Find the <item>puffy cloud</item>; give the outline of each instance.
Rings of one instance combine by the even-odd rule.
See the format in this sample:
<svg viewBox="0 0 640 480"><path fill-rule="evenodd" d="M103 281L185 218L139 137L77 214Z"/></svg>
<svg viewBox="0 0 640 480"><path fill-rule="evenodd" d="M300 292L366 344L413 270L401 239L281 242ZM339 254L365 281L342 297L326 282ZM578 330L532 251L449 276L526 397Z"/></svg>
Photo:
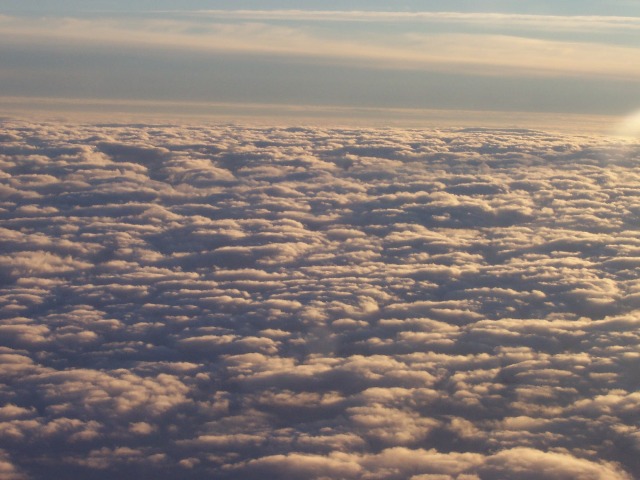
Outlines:
<svg viewBox="0 0 640 480"><path fill-rule="evenodd" d="M611 479L620 480L631 479L629 475L619 469L616 465L605 463L597 463L584 459L577 459L565 453L547 453L536 450L524 448L517 448L498 453L488 459L483 469L485 474L493 478L518 478L523 480L543 477L551 479Z"/></svg>
<svg viewBox="0 0 640 480"><path fill-rule="evenodd" d="M446 479L540 478L626 479L640 476L637 377L640 364L637 268L640 245L635 231L638 220L638 147L610 140L522 130L436 130L209 127L32 124L4 121L0 143L0 391L0 476L11 478L90 477L104 479L134 471L159 478Z"/></svg>
<svg viewBox="0 0 640 480"><path fill-rule="evenodd" d="M3 479L10 480L26 480L28 477L24 474L13 464L8 456L5 451L0 451L0 474Z"/></svg>

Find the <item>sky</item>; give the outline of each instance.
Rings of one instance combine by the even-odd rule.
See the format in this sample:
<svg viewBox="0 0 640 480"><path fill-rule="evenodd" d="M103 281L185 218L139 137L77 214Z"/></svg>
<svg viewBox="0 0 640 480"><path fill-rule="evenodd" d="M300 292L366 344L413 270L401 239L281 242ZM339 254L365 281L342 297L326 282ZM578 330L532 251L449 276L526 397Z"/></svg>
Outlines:
<svg viewBox="0 0 640 480"><path fill-rule="evenodd" d="M640 8L636 2L610 1L521 2L415 1L398 2L360 1L337 2L247 1L128 2L32 1L0 1L1 100L5 110L96 108L80 101L139 101L137 111L149 111L162 105L164 110L205 115L215 113L232 117L251 107L250 115L292 113L292 108L301 106L337 112L341 109L371 109L360 117L387 115L400 111L529 112L533 114L627 115L640 107L637 83L640 78L638 35L640 28ZM44 101L59 100L54 108Z"/></svg>
<svg viewBox="0 0 640 480"><path fill-rule="evenodd" d="M0 480L94 479L223 480L630 480L640 478L640 232L640 4L636 1L235 1L0 1Z"/></svg>

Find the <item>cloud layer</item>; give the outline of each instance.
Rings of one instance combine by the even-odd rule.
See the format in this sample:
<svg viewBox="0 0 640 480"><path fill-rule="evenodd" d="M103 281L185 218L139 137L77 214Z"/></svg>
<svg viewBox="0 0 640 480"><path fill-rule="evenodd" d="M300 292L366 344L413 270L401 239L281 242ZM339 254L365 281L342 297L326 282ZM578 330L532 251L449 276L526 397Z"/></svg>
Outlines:
<svg viewBox="0 0 640 480"><path fill-rule="evenodd" d="M158 12L142 17L19 17L0 14L0 36L23 49L42 49L43 42L77 53L90 46L94 53L126 47L174 56L188 52L212 55L258 55L311 64L409 71L426 71L487 76L546 77L591 77L629 81L637 80L640 75L637 65L627 59L639 56L635 39L629 40L640 27L639 19L632 17L597 16L559 16L442 12L281 11L214 11L197 12Z"/></svg>
<svg viewBox="0 0 640 480"><path fill-rule="evenodd" d="M142 473L156 478L427 479L629 479L640 476L637 377L639 362L640 257L638 147L607 140L523 130L380 130L311 128L185 127L166 125L68 125L4 122L0 134L0 477L9 479L134 476Z"/></svg>

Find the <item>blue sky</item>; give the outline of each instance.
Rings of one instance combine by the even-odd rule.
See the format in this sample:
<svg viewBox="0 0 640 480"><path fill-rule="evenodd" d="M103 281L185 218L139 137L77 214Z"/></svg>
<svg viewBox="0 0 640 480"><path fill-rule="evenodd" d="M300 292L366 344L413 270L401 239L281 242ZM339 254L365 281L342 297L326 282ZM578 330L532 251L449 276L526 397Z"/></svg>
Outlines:
<svg viewBox="0 0 640 480"><path fill-rule="evenodd" d="M340 2L246 1L56 1L40 0L18 2L0 1L0 54L4 63L0 73L0 97L31 99L49 98L226 104L301 105L347 108L446 109L455 110L624 115L640 107L640 65L634 60L640 57L640 4L626 1L407 1L392 3L373 0Z"/></svg>

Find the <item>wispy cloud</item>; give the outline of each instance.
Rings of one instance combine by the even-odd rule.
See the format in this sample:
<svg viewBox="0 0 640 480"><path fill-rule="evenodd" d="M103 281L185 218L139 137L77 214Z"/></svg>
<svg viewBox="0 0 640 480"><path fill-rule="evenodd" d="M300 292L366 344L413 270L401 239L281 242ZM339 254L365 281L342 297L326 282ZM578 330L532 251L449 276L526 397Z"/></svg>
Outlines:
<svg viewBox="0 0 640 480"><path fill-rule="evenodd" d="M179 49L215 53L277 55L308 62L320 62L391 69L431 70L463 72L485 75L538 75L565 76L588 75L629 79L640 79L640 65L628 59L640 57L640 48L636 47L593 42L551 40L530 36L466 33L426 33L419 29L396 33L380 33L373 30L349 33L337 39L330 32L297 25L270 24L267 20L279 13L267 12L264 21L218 22L199 19L151 19L137 20L64 18L60 19L31 19L4 17L0 21L0 36L13 44L23 42L35 44L58 42L73 48L89 45L127 45L166 50ZM507 22L510 16L490 15L443 14L423 14L444 21L479 21L483 18L494 18ZM279 12L283 16L308 15L312 18L338 18L343 12ZM354 18L385 18L381 12L352 13ZM255 19L260 17L260 12L230 12L231 16ZM523 21L542 22L546 17L515 16ZM585 17L587 22L604 22L603 17ZM393 14L402 18L410 14Z"/></svg>
<svg viewBox="0 0 640 480"><path fill-rule="evenodd" d="M172 12L181 15L207 15L213 18L240 20L277 20L300 21L335 22L430 22L461 23L502 26L530 27L534 28L591 31L595 28L604 30L615 29L636 30L640 29L640 18L636 17L616 16L577 16L537 15L498 13L433 12L366 11L292 10L203 10L196 12L188 12L180 11Z"/></svg>

